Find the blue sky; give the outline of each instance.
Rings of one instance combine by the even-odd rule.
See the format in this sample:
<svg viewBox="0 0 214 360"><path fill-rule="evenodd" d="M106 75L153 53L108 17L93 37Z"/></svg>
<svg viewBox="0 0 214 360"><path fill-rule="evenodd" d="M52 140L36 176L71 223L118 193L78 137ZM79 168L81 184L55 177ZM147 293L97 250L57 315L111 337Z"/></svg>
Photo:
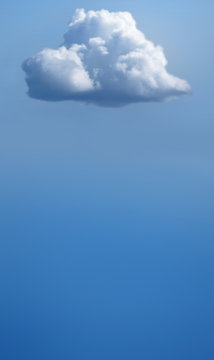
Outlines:
<svg viewBox="0 0 214 360"><path fill-rule="evenodd" d="M213 308L214 297L213 274L214 236L213 219L214 201L213 182L214 178L213 155L213 59L213 2L185 1L173 2L152 0L148 2L126 1L90 1L38 1L7 2L1 5L1 42L3 50L1 56L1 128L0 137L1 159L0 200L1 222L0 277L1 295L0 306L1 358L5 360L45 359L82 360L115 359L212 360L214 355L213 332L214 313ZM126 10L131 12L140 28L150 40L163 46L169 63L167 70L191 83L193 94L168 103L135 104L117 109L87 106L71 102L54 103L42 102L28 98L21 63L45 47L55 48L60 44L68 22L78 6L90 9Z"/></svg>

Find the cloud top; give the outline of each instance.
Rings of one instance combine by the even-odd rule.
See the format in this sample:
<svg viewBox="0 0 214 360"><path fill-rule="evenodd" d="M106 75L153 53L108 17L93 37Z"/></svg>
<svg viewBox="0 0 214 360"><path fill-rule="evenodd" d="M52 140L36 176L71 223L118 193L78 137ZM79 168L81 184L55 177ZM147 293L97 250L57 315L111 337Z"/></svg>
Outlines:
<svg viewBox="0 0 214 360"><path fill-rule="evenodd" d="M77 9L70 23L68 30L64 36L64 43L57 49L45 49L23 62L23 69L26 74L26 81L29 89L28 93L30 97L42 100L52 101L73 100L104 106L120 106L136 102L162 101L169 100L180 95L189 93L191 89L188 83L184 80L169 74L166 69L167 61L162 48L147 40L142 32L137 29L135 20L129 12L110 12L106 10L85 12L84 9Z"/></svg>

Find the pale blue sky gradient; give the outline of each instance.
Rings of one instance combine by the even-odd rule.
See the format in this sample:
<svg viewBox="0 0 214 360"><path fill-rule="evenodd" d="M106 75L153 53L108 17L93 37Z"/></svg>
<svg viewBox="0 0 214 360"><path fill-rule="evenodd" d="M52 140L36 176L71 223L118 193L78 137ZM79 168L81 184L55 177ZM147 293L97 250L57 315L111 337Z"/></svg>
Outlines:
<svg viewBox="0 0 214 360"><path fill-rule="evenodd" d="M1 44L0 151L1 155L0 204L1 220L0 279L1 303L0 318L0 358L4 360L110 360L182 360L214 360L214 312L213 308L214 298L214 231L213 222L214 200L214 173L213 156L214 152L213 69L214 58L213 41L213 17L214 5L212 1L126 1L81 1L27 1L5 2L1 5ZM60 44L68 22L77 7L130 11L147 38L163 46L169 63L168 71L187 80L192 86L193 94L169 103L132 105L118 109L106 109L72 103L48 103L29 99L21 65L23 61L45 47L55 48Z"/></svg>

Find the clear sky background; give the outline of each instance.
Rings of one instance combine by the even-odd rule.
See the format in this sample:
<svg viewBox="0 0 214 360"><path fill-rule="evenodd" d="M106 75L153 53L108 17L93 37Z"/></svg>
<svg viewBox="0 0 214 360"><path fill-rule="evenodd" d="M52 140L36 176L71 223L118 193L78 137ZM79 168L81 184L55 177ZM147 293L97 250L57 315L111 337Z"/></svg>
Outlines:
<svg viewBox="0 0 214 360"><path fill-rule="evenodd" d="M173 360L213 360L214 356L214 261L214 229L213 225L214 195L213 185L214 177L213 156L214 152L213 69L214 57L213 42L214 24L213 19L214 1L183 0L179 1L160 0L141 1L125 0L91 1L45 0L8 2L1 3L1 25L0 140L1 185L0 190L0 294L0 356L2 360L119 360ZM169 103L136 104L116 109L87 106L71 102L47 103L28 98L21 62L45 47L56 48L60 43L75 9L80 7L96 10L101 9L130 11L147 38L163 46L169 63L168 71L187 80L192 86L193 94Z"/></svg>

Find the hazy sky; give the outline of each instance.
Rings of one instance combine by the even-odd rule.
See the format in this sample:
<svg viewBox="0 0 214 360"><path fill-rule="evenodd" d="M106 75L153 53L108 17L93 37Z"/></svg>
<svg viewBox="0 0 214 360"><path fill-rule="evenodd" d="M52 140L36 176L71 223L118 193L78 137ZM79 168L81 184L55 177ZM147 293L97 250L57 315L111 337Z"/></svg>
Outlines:
<svg viewBox="0 0 214 360"><path fill-rule="evenodd" d="M214 195L213 185L214 177L213 155L214 151L213 70L214 57L213 42L213 1L182 0L174 2L168 0L132 1L73 1L61 0L31 1L23 0L19 2L6 1L1 6L1 97L0 162L1 166L0 207L1 214L0 277L0 357L4 360L120 360L191 360L214 360L214 312L213 308L214 298L214 229L213 225ZM57 48L76 8L91 10L107 9L113 11L130 11L148 40L162 45L169 64L167 68L170 73L189 82L193 91L191 95L183 96L169 103L132 104L121 108L104 108L72 102L53 103L30 99L26 94L27 88L21 66L23 61L45 48Z"/></svg>

